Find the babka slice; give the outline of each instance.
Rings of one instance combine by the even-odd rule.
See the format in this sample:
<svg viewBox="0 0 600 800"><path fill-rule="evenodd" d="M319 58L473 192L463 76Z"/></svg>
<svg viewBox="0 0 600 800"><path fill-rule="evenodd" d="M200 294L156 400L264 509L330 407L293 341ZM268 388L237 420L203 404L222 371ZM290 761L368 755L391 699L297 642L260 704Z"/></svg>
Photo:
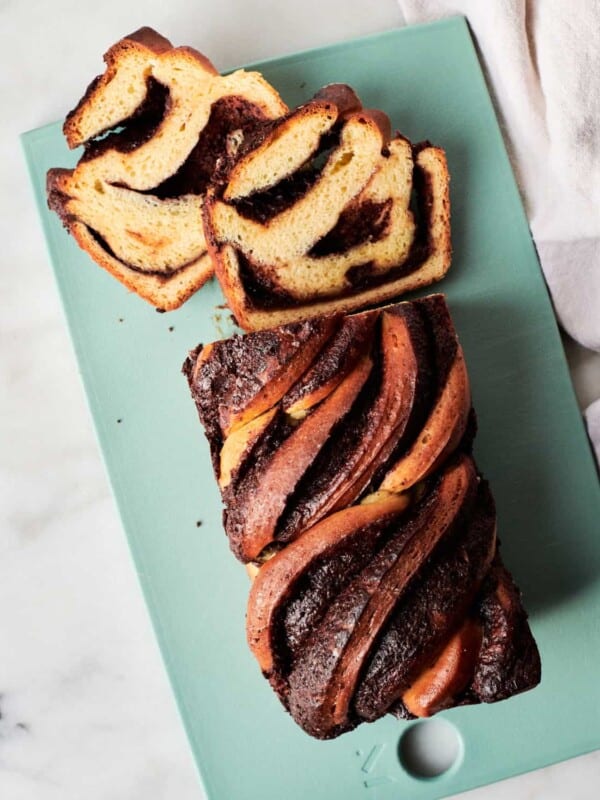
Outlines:
<svg viewBox="0 0 600 800"><path fill-rule="evenodd" d="M173 47L169 41L149 28L142 28L111 47L105 56L106 72L94 80L76 108L67 117L63 129L70 148L84 146L83 154L75 170L51 169L47 181L49 207L57 212L80 246L101 266L160 310L176 309L212 275L213 267L207 251L202 224L203 197L217 167L225 172L244 138L259 124L288 111L278 94L258 73L240 70L222 78L207 58L189 47Z"/></svg>
<svg viewBox="0 0 600 800"><path fill-rule="evenodd" d="M258 130L256 137L248 141L226 182L209 190L204 210L205 230L216 273L238 323L247 330L256 330L316 315L355 310L390 300L405 292L441 279L449 269L451 253L449 194L449 178L444 151L427 143L414 146L402 135L391 136L389 119L380 111L364 109L354 91L344 85L331 85L320 91L310 102Z"/></svg>
<svg viewBox="0 0 600 800"><path fill-rule="evenodd" d="M475 423L464 359L443 295L432 296L350 316L339 315L305 320L196 348L183 366L206 433L225 506L224 523L233 553L246 564L253 581L247 612L247 638L257 661L288 711L305 731L318 738L331 738L388 713L407 718L428 716L451 706L500 700L535 686L541 678L540 659L518 591L499 557L494 500L470 455Z"/></svg>

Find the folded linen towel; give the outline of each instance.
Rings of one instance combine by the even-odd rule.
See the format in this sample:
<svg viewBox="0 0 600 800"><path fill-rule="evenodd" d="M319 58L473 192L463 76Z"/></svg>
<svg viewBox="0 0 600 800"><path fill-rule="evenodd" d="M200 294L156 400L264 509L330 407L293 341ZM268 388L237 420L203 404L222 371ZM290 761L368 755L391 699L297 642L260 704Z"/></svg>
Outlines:
<svg viewBox="0 0 600 800"><path fill-rule="evenodd" d="M600 3L596 0L444 0L398 0L408 25L457 14L465 15L475 36L525 205L534 239L560 324L568 334L585 347L600 352ZM597 399L586 411L588 430L600 462L600 380L596 381Z"/></svg>

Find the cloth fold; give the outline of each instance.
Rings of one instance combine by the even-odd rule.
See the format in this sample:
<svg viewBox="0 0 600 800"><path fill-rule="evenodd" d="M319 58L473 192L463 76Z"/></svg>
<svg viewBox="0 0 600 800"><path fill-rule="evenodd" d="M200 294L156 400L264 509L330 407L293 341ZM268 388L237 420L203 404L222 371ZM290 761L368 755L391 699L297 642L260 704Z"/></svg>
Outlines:
<svg viewBox="0 0 600 800"><path fill-rule="evenodd" d="M458 14L465 15L475 37L523 199L542 266L560 324L571 337L584 346L600 352L600 3L596 0L444 0L398 0L408 25ZM600 455L600 396L586 411L588 430L596 451Z"/></svg>

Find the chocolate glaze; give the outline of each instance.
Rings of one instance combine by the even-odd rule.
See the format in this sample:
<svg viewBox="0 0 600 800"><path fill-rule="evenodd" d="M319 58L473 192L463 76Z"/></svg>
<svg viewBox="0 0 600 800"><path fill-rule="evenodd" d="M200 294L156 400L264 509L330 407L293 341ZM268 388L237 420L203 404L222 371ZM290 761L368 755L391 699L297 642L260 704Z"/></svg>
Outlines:
<svg viewBox="0 0 600 800"><path fill-rule="evenodd" d="M379 396L384 389L382 385L381 356L376 338L372 353L375 363L372 377L361 393L351 413L339 422L332 434L329 442L317 456L312 466L305 474L291 497L277 527L277 538L282 541L290 541L305 527L308 521L318 517L318 510L324 507L342 481L348 482L355 477L356 464L367 442L375 442L381 423L382 409L377 402ZM428 361L428 341L421 315L410 305L395 306L394 312L406 318L419 367L415 392L418 399L411 412L401 433L396 433L398 440L396 447L406 449L420 428L429 411L431 371ZM360 495L362 488L357 486L356 497Z"/></svg>
<svg viewBox="0 0 600 800"><path fill-rule="evenodd" d="M343 318L339 328L320 353L310 370L290 389L283 399L283 406L286 408L313 393L333 379L342 379L354 366L360 357L370 351L377 314L369 313Z"/></svg>
<svg viewBox="0 0 600 800"><path fill-rule="evenodd" d="M484 636L477 667L467 697L471 694L482 702L496 702L533 687L541 680L541 665L539 653L527 621L527 615L522 605L520 592L498 556L488 577L479 605L479 614L483 624Z"/></svg>
<svg viewBox="0 0 600 800"><path fill-rule="evenodd" d="M425 564L411 588L400 601L390 622L364 672L361 684L355 696L355 710L362 719L373 720L386 713L390 707L409 687L421 671L432 663L455 630L463 620L473 602L488 568L490 548L494 538L495 518L494 502L486 484L480 484L476 498L472 495L449 535L440 545L429 563Z"/></svg>
<svg viewBox="0 0 600 800"><path fill-rule="evenodd" d="M239 411L278 373L293 360L304 343L314 336L322 333L331 322L325 318L283 325L279 329L255 332L242 337L236 335L230 339L214 343L210 356L196 368L198 350L193 351L183 368L187 378L211 447L214 461L221 449L223 438L224 414Z"/></svg>
<svg viewBox="0 0 600 800"><path fill-rule="evenodd" d="M305 642L321 621L333 598L341 592L370 560L374 553L387 538L392 524L389 519L385 518L369 525L358 528L329 552L312 564L307 572L293 587L291 597L280 615L274 638L281 653L286 652L287 658L280 660L276 665L276 670L285 675L291 670L294 660Z"/></svg>
<svg viewBox="0 0 600 800"><path fill-rule="evenodd" d="M422 569L428 560L425 542L431 535L436 537L441 533L443 542L454 531L454 523L449 528L439 527L442 522L436 520L442 500L442 481L396 526L391 537L371 559L369 563L347 587L331 602L321 623L306 642L289 676L289 706L295 720L308 732L319 738L330 738L354 727L360 720L350 708L343 722L331 728L328 696L331 690L336 691L334 676L338 670L358 626L364 623L363 615L374 597L384 600L382 587L389 577L408 561L412 568ZM467 493L456 509L463 521L463 511L472 506L476 488L475 481L467 485ZM397 587L396 603L400 602L412 588L410 582ZM377 624L386 630L390 617L381 617ZM353 664L352 671L358 673L358 687L363 664ZM345 683L353 680L351 675L341 675L339 679ZM381 633L372 643L376 649ZM369 635L377 633L369 624Z"/></svg>

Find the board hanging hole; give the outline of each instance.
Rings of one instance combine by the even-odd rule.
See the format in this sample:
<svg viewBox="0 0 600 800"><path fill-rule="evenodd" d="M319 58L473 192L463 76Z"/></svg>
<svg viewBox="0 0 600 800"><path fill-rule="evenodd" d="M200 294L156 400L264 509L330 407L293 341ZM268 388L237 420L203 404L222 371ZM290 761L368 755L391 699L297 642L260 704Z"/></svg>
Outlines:
<svg viewBox="0 0 600 800"><path fill-rule="evenodd" d="M446 774L461 763L464 752L464 746L462 738L454 725L443 719L433 719L425 721L419 721L409 726L401 736L398 746L398 757L404 770L414 777L420 779L430 779L439 777Z"/></svg>

